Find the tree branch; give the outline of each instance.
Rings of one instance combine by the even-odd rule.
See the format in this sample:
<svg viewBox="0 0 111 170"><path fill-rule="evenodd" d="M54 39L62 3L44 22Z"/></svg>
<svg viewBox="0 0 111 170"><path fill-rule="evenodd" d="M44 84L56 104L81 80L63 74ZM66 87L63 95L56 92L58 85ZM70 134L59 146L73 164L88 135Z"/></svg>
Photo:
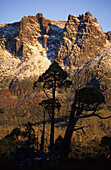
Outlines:
<svg viewBox="0 0 111 170"><path fill-rule="evenodd" d="M93 113L86 115L75 117L78 119L82 118L86 118L94 116L99 117L101 119L107 119L111 117L111 115L107 117L103 117L98 114L95 113L95 110Z"/></svg>
<svg viewBox="0 0 111 170"><path fill-rule="evenodd" d="M95 116L95 114L99 105L99 102L94 109L94 111L90 114L81 116L75 117L78 119L82 118L86 118L90 117Z"/></svg>
<svg viewBox="0 0 111 170"><path fill-rule="evenodd" d="M50 134L46 132L45 132L49 137L50 135ZM39 129L40 132L43 132L43 130Z"/></svg>
<svg viewBox="0 0 111 170"><path fill-rule="evenodd" d="M49 100L50 98L47 93L46 94L44 87L43 89L44 93Z"/></svg>
<svg viewBox="0 0 111 170"><path fill-rule="evenodd" d="M94 114L94 116L99 117L101 119L107 119L111 118L111 115L107 117L103 117L98 114Z"/></svg>
<svg viewBox="0 0 111 170"><path fill-rule="evenodd" d="M86 115L83 114L83 116L77 116L76 118L78 119L82 118L86 118L91 117L95 115L95 110L93 113Z"/></svg>
<svg viewBox="0 0 111 170"><path fill-rule="evenodd" d="M52 117L51 113L47 112L49 114L50 120Z"/></svg>
<svg viewBox="0 0 111 170"><path fill-rule="evenodd" d="M82 130L82 131L85 135L84 128L86 126L81 126L83 127L76 128L72 131Z"/></svg>

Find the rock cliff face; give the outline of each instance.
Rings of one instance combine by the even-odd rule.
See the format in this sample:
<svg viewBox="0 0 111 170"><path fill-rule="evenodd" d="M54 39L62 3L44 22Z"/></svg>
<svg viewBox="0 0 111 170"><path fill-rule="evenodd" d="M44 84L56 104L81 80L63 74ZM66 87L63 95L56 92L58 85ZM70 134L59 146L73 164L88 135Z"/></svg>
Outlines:
<svg viewBox="0 0 111 170"><path fill-rule="evenodd" d="M107 39L111 42L111 31L109 31L105 34L107 35Z"/></svg>
<svg viewBox="0 0 111 170"><path fill-rule="evenodd" d="M42 110L37 105L44 99L44 93L39 93L41 86L36 94L33 90L33 83L37 80L40 75L46 71L50 65L52 61L56 60L63 69L67 71L69 77L73 83L72 91L76 87L87 85L90 86L95 86L103 92L108 102L106 103L104 108L101 113L105 113L104 117L109 116L111 112L111 31L104 33L97 21L88 11L83 15L75 16L70 14L67 21L58 21L46 19L40 12L35 16L24 17L20 22L9 24L0 24L0 104L1 118L0 122L1 126L1 136L7 134L10 125L16 127L21 126L21 127L29 121L33 122L34 125L38 122L42 122ZM94 117L91 119L85 119L85 122L81 119L79 123L80 127L85 127L86 136L79 132L74 136L75 141L86 143L92 140L99 139L103 136L110 135L111 133L111 119L101 121ZM67 118L70 111L70 107L74 96L73 92L69 90L67 93L59 93L58 96L62 106L58 115L57 113L56 116L55 126L56 138L60 134L64 133L64 128L67 124L68 119ZM47 135L49 132L49 125L45 128L48 130ZM42 125L38 123L41 129Z"/></svg>
<svg viewBox="0 0 111 170"><path fill-rule="evenodd" d="M81 15L78 17L77 17L73 15L69 15L68 20L65 26L65 29L63 35L63 42L59 49L58 56L58 61L61 62L62 62L70 69L73 67L77 68L77 67L82 65L94 57L98 54L99 54L102 49L103 49L105 44L106 44L106 38L107 40L105 33L104 34L100 26L97 22L96 18L92 17L92 15L88 12L86 12L85 15Z"/></svg>
<svg viewBox="0 0 111 170"><path fill-rule="evenodd" d="M74 70L72 75L71 76L73 81L74 87L80 87L78 86L87 84L91 86L94 86L100 90L104 92L107 90L109 91L109 95L107 92L107 96L109 99L111 92L111 47L110 43L108 47L103 50L95 57L81 66Z"/></svg>
<svg viewBox="0 0 111 170"><path fill-rule="evenodd" d="M64 28L66 21L59 21L49 20L43 17L43 14L39 13L35 16L33 16L23 17L21 21L16 23L3 25L1 23L0 32L0 44L2 48L7 50L12 54L18 57L23 59L26 58L35 53L35 50L39 50L40 47L39 48L40 44L41 44L43 48L40 49L43 53L45 49L46 51L47 49L47 43L50 43L50 39L55 38L51 36L55 36L61 33L62 28ZM50 38L48 42L47 41L47 40L49 37L50 34Z"/></svg>
<svg viewBox="0 0 111 170"><path fill-rule="evenodd" d="M19 80L20 81L30 77L39 76L49 67L50 63L54 60L58 61L62 68L67 71L71 79L76 81L79 86L80 81L78 77L85 77L84 82L89 82L93 79L96 74L99 74L97 68L91 79L91 71L85 71L87 70L91 70L91 67L89 67L88 63L96 63L94 59L95 56L101 56L101 61L105 61L105 65L111 62L110 59L111 55L110 51L111 47L110 43L111 41L111 31L105 34L100 26L97 22L97 19L92 16L89 11L82 15L77 16L79 17L73 15L69 15L68 21L60 21L50 20L45 18L42 13L38 13L36 16L32 16L24 17L20 22L9 24L0 24L0 49L1 69L1 73L0 77L1 83L1 88L7 84L13 86L11 85ZM102 51L106 54L109 50L108 56L108 60L106 55L105 55L104 60L101 55ZM103 67L102 63L98 59L98 63L96 68ZM108 70L106 76L108 81L110 81L111 76ZM101 71L101 77L105 73ZM86 67L88 69L82 69ZM95 67L92 68L95 70Z"/></svg>

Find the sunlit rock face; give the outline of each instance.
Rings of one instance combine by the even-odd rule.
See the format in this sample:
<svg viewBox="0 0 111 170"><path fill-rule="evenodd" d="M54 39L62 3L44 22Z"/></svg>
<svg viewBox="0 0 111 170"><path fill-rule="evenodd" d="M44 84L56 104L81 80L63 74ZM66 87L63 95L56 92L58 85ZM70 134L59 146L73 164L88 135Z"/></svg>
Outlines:
<svg viewBox="0 0 111 170"><path fill-rule="evenodd" d="M66 23L63 35L63 42L59 49L58 54L58 61L63 62L67 67L72 68L80 66L94 57L99 54L99 52L103 49L105 44L106 44L106 36L99 24L97 23L97 19L93 17L92 16L89 12L86 12L85 15L81 15L78 17L77 17L73 15L69 15L67 23Z"/></svg>
<svg viewBox="0 0 111 170"><path fill-rule="evenodd" d="M80 77L82 78L81 83L87 83L93 80L97 74L101 75L102 78L105 71L101 71L107 69L107 74L105 74L107 81L110 81L110 59L111 55L110 51L111 47L111 31L105 34L95 18L89 12L85 12L87 13L77 16L73 15L69 15L67 21L58 21L46 19L41 12L34 16L23 17L21 21L16 23L8 24L0 24L0 53L1 67L0 71L1 73L0 77L1 83L1 89L5 84L10 85L18 80L24 80L25 78L38 77L44 72L48 69L49 65L55 60L59 63L62 68L68 72L69 77L79 85L80 85ZM94 67L89 67L87 63L93 63ZM100 56L96 58L100 58L97 63L95 59L96 56ZM90 70L96 70L92 77L92 74ZM102 89L104 89L104 82L101 86ZM99 74L97 67L101 68ZM90 71L85 71L85 69L88 70Z"/></svg>

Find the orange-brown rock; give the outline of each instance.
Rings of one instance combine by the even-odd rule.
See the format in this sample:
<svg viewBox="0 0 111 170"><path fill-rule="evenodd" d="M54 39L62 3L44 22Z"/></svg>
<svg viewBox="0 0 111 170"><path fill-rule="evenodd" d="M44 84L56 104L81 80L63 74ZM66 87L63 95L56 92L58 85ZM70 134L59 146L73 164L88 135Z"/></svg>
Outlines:
<svg viewBox="0 0 111 170"><path fill-rule="evenodd" d="M77 67L82 65L86 62L91 59L98 54L102 49L106 43L106 39L107 39L105 34L102 30L100 26L97 22L97 19L91 16L90 12L86 12L85 15L81 15L78 17L77 17L73 15L69 15L68 20L65 27L65 31L63 35L63 44L59 47L60 52L58 52L58 56L57 60L60 62L62 60L64 60L65 65L69 67L72 65Z"/></svg>

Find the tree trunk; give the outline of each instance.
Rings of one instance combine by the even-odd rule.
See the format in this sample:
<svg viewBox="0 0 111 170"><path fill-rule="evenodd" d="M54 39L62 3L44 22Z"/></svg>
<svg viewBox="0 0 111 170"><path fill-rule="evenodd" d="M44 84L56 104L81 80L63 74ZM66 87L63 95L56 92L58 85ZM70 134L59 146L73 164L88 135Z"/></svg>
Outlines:
<svg viewBox="0 0 111 170"><path fill-rule="evenodd" d="M43 129L41 139L40 151L42 151L43 153L44 149L44 142L45 130L45 110L44 112L44 116L43 125Z"/></svg>
<svg viewBox="0 0 111 170"><path fill-rule="evenodd" d="M70 152L70 147L71 139L73 134L74 128L78 120L78 118L77 120L75 116L76 110L76 101L77 93L76 91L74 103L72 104L72 108L71 109L69 121L66 131L64 138L63 143L61 147L61 152L60 153L61 159L68 158L69 150Z"/></svg>
<svg viewBox="0 0 111 170"><path fill-rule="evenodd" d="M50 141L50 150L51 156L53 154L54 150L54 123L55 109L55 87L53 90L53 97L52 110L51 123L51 128Z"/></svg>

